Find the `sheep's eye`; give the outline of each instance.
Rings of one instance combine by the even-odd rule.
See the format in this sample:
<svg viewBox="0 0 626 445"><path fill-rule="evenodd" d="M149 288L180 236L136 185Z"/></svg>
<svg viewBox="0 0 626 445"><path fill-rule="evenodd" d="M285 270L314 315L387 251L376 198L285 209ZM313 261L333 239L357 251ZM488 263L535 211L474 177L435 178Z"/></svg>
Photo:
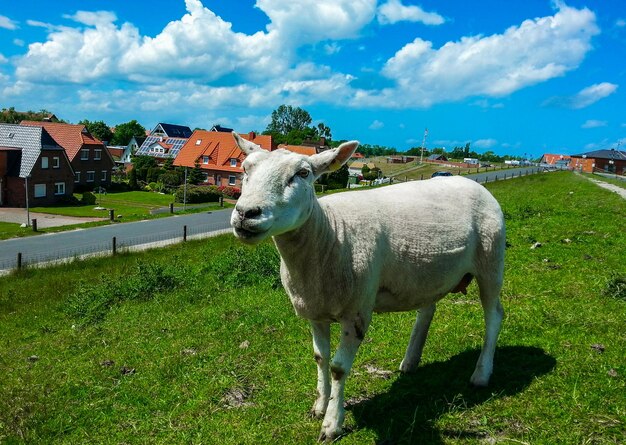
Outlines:
<svg viewBox="0 0 626 445"><path fill-rule="evenodd" d="M299 170L297 174L299 176L303 178L307 178L309 175L309 170L302 168L304 169Z"/></svg>

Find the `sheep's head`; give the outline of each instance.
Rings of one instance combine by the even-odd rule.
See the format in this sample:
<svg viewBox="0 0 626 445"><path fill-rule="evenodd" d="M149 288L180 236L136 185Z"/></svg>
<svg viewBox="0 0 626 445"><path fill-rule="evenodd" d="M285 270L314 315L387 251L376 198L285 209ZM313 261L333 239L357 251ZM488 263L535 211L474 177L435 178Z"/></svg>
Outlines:
<svg viewBox="0 0 626 445"><path fill-rule="evenodd" d="M247 156L242 165L244 172L241 195L231 216L231 224L237 237L245 243L255 244L271 236L279 235L293 230L301 226L310 216L315 196L313 183L320 175L337 170L351 157L359 143L355 141L347 142L336 148L311 156L300 155L283 149L270 152L253 143L242 138L233 132L234 137L239 147Z"/></svg>

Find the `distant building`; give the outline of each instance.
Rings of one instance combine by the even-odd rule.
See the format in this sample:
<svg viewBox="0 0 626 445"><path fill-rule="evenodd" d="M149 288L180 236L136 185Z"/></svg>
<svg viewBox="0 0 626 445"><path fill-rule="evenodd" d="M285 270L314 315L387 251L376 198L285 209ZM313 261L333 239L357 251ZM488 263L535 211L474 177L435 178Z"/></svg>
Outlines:
<svg viewBox="0 0 626 445"><path fill-rule="evenodd" d="M246 155L240 150L230 132L196 130L181 148L180 152L174 161L174 165L192 168L198 165L203 173L207 184L222 186L231 186L240 187L243 171L241 164ZM249 140L269 151L276 149L271 136L258 134L252 132L239 135L243 138Z"/></svg>
<svg viewBox="0 0 626 445"><path fill-rule="evenodd" d="M557 168L564 169L568 168L571 161L571 157L567 155L555 154L543 154L540 160L540 164L553 166Z"/></svg>
<svg viewBox="0 0 626 445"><path fill-rule="evenodd" d="M22 121L21 125L42 127L47 131L57 144L63 147L70 161L75 175L74 182L75 187L79 187L87 189L92 189L98 186L109 187L114 163L113 159L103 143L91 134L84 125L76 125L63 123L31 121Z"/></svg>
<svg viewBox="0 0 626 445"><path fill-rule="evenodd" d="M590 173L594 171L599 171L623 175L626 175L626 151L611 149L606 149L602 150L597 150L571 156L570 168L581 171Z"/></svg>
<svg viewBox="0 0 626 445"><path fill-rule="evenodd" d="M192 130L186 126L163 123L158 123L143 142L135 154L141 156L151 156L157 158L160 162L170 158L175 159L183 146L192 134Z"/></svg>
<svg viewBox="0 0 626 445"><path fill-rule="evenodd" d="M11 124L0 124L0 206L21 207L26 207L27 194L29 206L40 206L56 204L64 201L73 195L74 173L66 152L50 135L44 128Z"/></svg>

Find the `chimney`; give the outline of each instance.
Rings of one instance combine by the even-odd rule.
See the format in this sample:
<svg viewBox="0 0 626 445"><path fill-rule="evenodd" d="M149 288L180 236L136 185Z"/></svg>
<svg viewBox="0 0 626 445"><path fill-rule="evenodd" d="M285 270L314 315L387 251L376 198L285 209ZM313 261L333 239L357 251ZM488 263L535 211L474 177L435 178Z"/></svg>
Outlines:
<svg viewBox="0 0 626 445"><path fill-rule="evenodd" d="M249 132L248 137L249 135L249 140L254 140L252 139L256 138L256 133L254 131L250 131L252 132Z"/></svg>

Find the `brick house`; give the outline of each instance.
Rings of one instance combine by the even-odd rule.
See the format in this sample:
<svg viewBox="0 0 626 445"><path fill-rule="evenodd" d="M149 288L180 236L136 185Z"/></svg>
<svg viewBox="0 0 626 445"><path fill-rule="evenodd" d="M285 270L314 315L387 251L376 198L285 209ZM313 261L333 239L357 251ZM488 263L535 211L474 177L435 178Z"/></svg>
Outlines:
<svg viewBox="0 0 626 445"><path fill-rule="evenodd" d="M110 187L112 171L115 164L109 152L101 141L90 134L84 125L77 125L62 123L27 121L22 121L21 126L36 126L43 127L50 135L58 145L64 148L73 168L75 176L74 181L75 187L89 190L98 187Z"/></svg>
<svg viewBox="0 0 626 445"><path fill-rule="evenodd" d="M191 136L183 146L174 161L174 165L193 168L198 164L205 176L205 183L213 185L240 187L243 171L241 164L246 155L238 148L233 137L230 132L216 131L195 130ZM240 134L243 138L251 141L269 151L276 149L271 136L258 134L251 132L247 134Z"/></svg>
<svg viewBox="0 0 626 445"><path fill-rule="evenodd" d="M555 154L545 153L540 160L540 164L552 166L563 169L568 168L571 161L571 157L567 155Z"/></svg>
<svg viewBox="0 0 626 445"><path fill-rule="evenodd" d="M603 150L597 150L571 156L570 168L581 171L590 173L594 171L600 171L622 175L626 175L626 151L622 151L614 149L605 149Z"/></svg>
<svg viewBox="0 0 626 445"><path fill-rule="evenodd" d="M55 141L47 131L40 127L32 127L10 124L0 124L0 206L21 207L26 207L27 198L26 194L28 191L28 206L45 206L59 203L64 201L73 194L74 182L74 173L69 159L64 149L59 145Z"/></svg>

